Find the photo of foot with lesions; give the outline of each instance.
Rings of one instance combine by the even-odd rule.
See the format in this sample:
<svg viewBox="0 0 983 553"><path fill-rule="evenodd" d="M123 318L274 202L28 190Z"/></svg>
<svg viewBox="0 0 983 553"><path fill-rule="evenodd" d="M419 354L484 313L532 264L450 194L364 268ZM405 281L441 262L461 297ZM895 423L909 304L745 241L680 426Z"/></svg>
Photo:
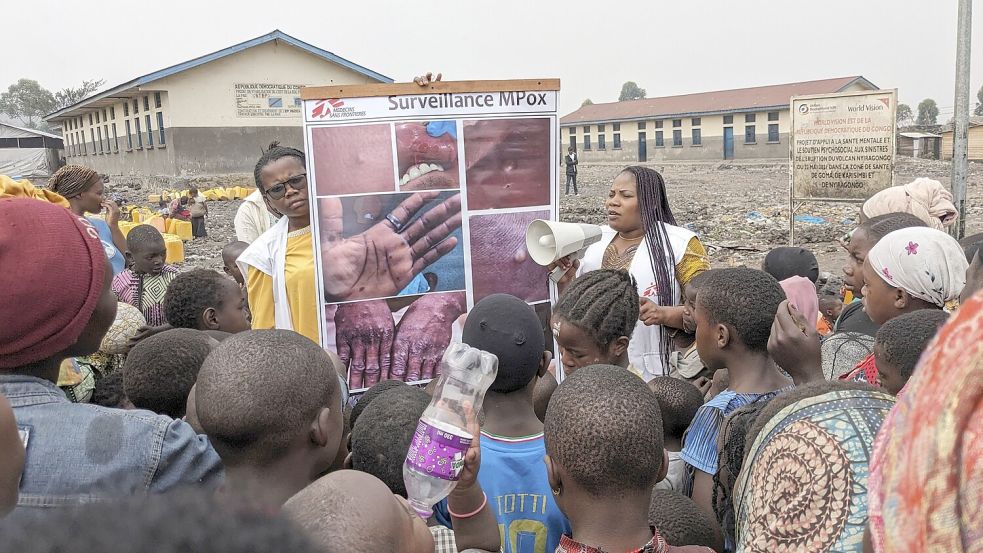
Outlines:
<svg viewBox="0 0 983 553"><path fill-rule="evenodd" d="M341 198L322 198L318 200L318 215L324 295L326 302L331 303L465 289L465 280L460 193L424 191L413 193L352 196Z"/></svg>
<svg viewBox="0 0 983 553"><path fill-rule="evenodd" d="M399 189L404 191L417 190L455 189L460 187L459 168L459 156L457 144L458 125L456 120L437 120L399 123L395 124L395 134L399 181Z"/></svg>

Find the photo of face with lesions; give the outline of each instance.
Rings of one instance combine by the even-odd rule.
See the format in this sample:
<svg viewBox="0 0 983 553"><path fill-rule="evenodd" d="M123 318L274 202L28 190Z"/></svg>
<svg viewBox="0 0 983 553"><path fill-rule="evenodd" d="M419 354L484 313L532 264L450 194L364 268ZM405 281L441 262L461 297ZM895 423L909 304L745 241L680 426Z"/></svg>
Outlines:
<svg viewBox="0 0 983 553"><path fill-rule="evenodd" d="M552 187L550 161L551 157L550 122L549 118L522 118L518 119L491 119L463 121L463 139L465 154L468 209L473 210L518 207L545 206L550 204Z"/></svg>
<svg viewBox="0 0 983 553"><path fill-rule="evenodd" d="M394 163L392 149L392 131L389 123L317 127L311 130L311 152L315 174L315 189L318 196L357 194L375 192L396 192L394 180Z"/></svg>
<svg viewBox="0 0 983 553"><path fill-rule="evenodd" d="M325 302L331 303L465 289L461 202L461 195L454 191L425 191L413 193L380 194L318 199L318 225Z"/></svg>
<svg viewBox="0 0 983 553"><path fill-rule="evenodd" d="M399 180L399 189L403 191L445 189L454 189L460 186L459 172L458 131L458 123L454 120L435 120L414 122L396 123L395 128L396 148Z"/></svg>

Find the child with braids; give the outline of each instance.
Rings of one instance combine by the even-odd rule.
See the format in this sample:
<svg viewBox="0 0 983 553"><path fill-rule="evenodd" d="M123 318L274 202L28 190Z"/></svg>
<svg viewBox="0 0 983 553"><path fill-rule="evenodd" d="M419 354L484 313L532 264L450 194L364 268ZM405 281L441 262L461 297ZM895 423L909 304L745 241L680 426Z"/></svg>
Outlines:
<svg viewBox="0 0 983 553"><path fill-rule="evenodd" d="M553 310L551 326L560 350L560 360L565 374L569 375L583 367L594 364L606 364L630 368L628 352L630 342L639 314L639 301L635 279L625 270L602 269L585 273L572 282L564 291Z"/></svg>
<svg viewBox="0 0 983 553"><path fill-rule="evenodd" d="M581 263L562 259L555 265L566 268L577 267L579 274L599 269L619 269L628 271L636 280L641 301L639 319L628 352L629 361L646 380L668 373L668 358L673 349L670 331L683 327L680 289L699 273L710 268L705 248L694 233L676 225L676 220L669 206L665 183L659 173L649 168L633 166L625 169L613 180L605 206L609 225L602 228L602 239L588 248ZM568 271L557 285L561 293L573 279L575 271Z"/></svg>
<svg viewBox="0 0 983 553"><path fill-rule="evenodd" d="M140 310L146 319L148 326L159 327L167 324L164 308L164 299L169 285L178 275L177 267L165 264L166 246L163 237L157 229L149 225L138 225L131 230L127 236L127 246L126 257L129 268L116 275L113 280L112 289L120 302L129 304Z"/></svg>

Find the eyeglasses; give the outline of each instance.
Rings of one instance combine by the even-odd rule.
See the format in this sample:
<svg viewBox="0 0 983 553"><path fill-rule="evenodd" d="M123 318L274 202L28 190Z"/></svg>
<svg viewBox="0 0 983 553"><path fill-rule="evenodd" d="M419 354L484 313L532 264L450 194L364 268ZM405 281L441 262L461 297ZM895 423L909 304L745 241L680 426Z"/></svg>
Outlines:
<svg viewBox="0 0 983 553"><path fill-rule="evenodd" d="M302 173L289 178L282 182L273 185L266 189L264 193L271 199L277 200L282 198L286 195L286 190L288 185L295 190L300 190L306 187L307 183L306 177L307 177L306 173Z"/></svg>

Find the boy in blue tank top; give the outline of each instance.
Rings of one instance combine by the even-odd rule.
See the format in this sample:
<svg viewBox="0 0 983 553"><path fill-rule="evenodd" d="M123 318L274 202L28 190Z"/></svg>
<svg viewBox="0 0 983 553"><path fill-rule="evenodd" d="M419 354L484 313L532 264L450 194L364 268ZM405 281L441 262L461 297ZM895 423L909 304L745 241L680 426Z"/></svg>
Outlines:
<svg viewBox="0 0 983 553"><path fill-rule="evenodd" d="M533 394L539 376L545 374L552 356L545 348L545 334L539 319L532 307L516 297L504 294L495 294L480 301L469 314L463 332L463 343L497 355L499 362L497 376L486 394L483 405L485 419L481 434L482 466L478 479L496 516L502 539L502 550L506 553L546 553L555 551L562 535L570 532L570 526L554 501L543 460L546 452L542 424L534 411Z"/></svg>

